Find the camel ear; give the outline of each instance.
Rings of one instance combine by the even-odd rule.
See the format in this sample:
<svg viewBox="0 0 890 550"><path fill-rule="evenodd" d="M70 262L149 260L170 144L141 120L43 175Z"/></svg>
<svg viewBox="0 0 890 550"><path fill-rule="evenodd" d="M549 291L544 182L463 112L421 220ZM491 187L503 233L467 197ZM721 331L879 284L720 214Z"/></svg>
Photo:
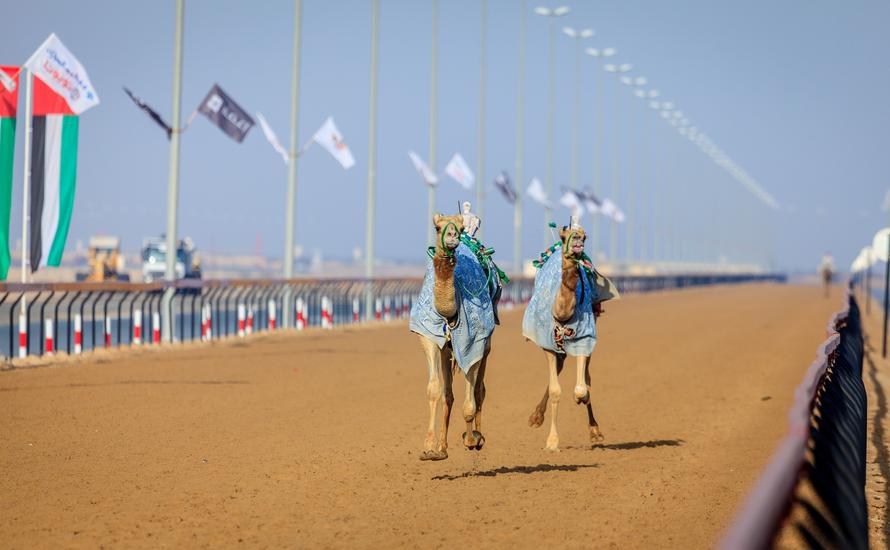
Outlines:
<svg viewBox="0 0 890 550"><path fill-rule="evenodd" d="M570 233L569 229L567 226L563 226L559 233L560 237L560 238L564 243L568 237Z"/></svg>
<svg viewBox="0 0 890 550"><path fill-rule="evenodd" d="M439 227L439 223L442 218L442 214L436 213L433 217L433 224L436 229L440 228Z"/></svg>

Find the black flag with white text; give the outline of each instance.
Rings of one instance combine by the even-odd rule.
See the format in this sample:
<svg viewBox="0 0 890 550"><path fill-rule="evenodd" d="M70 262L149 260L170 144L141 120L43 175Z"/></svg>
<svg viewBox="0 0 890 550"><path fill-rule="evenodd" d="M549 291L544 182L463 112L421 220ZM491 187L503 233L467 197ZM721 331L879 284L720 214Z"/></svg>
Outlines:
<svg viewBox="0 0 890 550"><path fill-rule="evenodd" d="M223 132L240 144L254 124L254 120L233 100L217 85L215 84L199 107L199 111L218 126Z"/></svg>

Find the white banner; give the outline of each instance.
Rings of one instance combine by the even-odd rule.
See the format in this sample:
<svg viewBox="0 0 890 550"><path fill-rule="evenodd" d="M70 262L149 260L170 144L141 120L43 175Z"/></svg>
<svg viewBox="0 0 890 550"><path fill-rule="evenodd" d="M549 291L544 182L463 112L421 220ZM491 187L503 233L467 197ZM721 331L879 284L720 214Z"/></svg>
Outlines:
<svg viewBox="0 0 890 550"><path fill-rule="evenodd" d="M415 169L421 176L425 183L429 186L436 186L438 182L438 178L431 168L426 163L422 158L413 151L409 151L408 155Z"/></svg>
<svg viewBox="0 0 890 550"><path fill-rule="evenodd" d="M272 130L264 116L259 112L257 112L257 117L264 135L275 151L279 153L283 159L284 163L288 164L289 160L289 156L287 151L278 139L278 138L274 131Z"/></svg>
<svg viewBox="0 0 890 550"><path fill-rule="evenodd" d="M551 209L553 205L550 201L539 179L533 178L530 183L529 187L527 189L527 195L534 200L546 208Z"/></svg>
<svg viewBox="0 0 890 550"><path fill-rule="evenodd" d="M445 171L447 174L463 187L468 190L472 188L475 181L475 176L459 153L455 153L452 158L446 166Z"/></svg>
<svg viewBox="0 0 890 550"><path fill-rule="evenodd" d="M353 157L349 149L343 141L342 136L336 127L332 117L328 117L320 128L313 137L314 141L326 149L341 165L345 169L351 168L355 162Z"/></svg>
<svg viewBox="0 0 890 550"><path fill-rule="evenodd" d="M564 193L559 202L570 210L571 214L580 218L585 214L585 208L578 198L573 192L569 191Z"/></svg>
<svg viewBox="0 0 890 550"><path fill-rule="evenodd" d="M623 223L625 220L625 215L614 202L607 198L603 200L599 210L603 215L612 219L618 223Z"/></svg>
<svg viewBox="0 0 890 550"><path fill-rule="evenodd" d="M62 43L53 32L46 40L32 55L23 66L50 87L54 92L63 97L72 111L78 115L99 103L99 97L92 85L86 72L80 63Z"/></svg>

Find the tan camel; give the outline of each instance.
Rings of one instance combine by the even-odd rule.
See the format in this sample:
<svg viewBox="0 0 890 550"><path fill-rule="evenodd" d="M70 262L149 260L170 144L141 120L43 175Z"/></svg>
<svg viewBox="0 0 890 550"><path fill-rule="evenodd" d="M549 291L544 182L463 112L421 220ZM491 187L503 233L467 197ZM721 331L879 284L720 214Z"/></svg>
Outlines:
<svg viewBox="0 0 890 550"><path fill-rule="evenodd" d="M606 299L617 298L618 294L611 282L587 264L588 271L582 270L586 235L573 216L572 223L560 231L561 257L547 260L560 263L558 276L554 265L541 267L546 273L539 273L536 278L535 291L523 322L523 333L543 349L548 363L549 383L542 399L535 407L529 419L529 426L536 427L542 426L549 401L551 418L550 429L545 449L557 451L559 446L557 416L561 390L558 377L562 370L567 356L574 356L576 363L576 379L574 389L574 402L586 405L590 443L602 442L604 437L593 414L590 398L590 354L595 343L595 320L603 311L600 303ZM558 288L552 288L558 278Z"/></svg>
<svg viewBox="0 0 890 550"><path fill-rule="evenodd" d="M437 235L435 250L432 258L434 279L432 288L433 308L438 315L446 321L444 331L447 335L444 340L431 338L413 325L418 313L412 309L412 330L418 333L428 363L429 379L427 390L430 418L421 460L441 460L447 458L447 437L452 406L454 399L452 388L453 377L458 365L454 353L452 333L461 323L468 324L460 315L462 296L456 285L456 268L459 262L474 260L456 253L464 225L462 215L448 216L437 214L433 219ZM462 443L470 450L480 450L486 441L481 432L481 419L482 407L485 397L484 375L490 348L490 333L479 335L479 342L483 345L481 358L465 370L461 369L466 381L466 394L462 410L466 426ZM437 419L440 402L442 406L443 420L439 427ZM491 311L490 298L488 298L488 311Z"/></svg>

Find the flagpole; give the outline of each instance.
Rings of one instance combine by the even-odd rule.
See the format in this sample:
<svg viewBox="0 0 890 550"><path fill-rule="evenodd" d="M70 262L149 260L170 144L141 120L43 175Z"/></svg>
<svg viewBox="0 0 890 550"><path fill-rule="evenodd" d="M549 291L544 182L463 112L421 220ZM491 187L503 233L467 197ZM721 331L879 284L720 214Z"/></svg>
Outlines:
<svg viewBox="0 0 890 550"><path fill-rule="evenodd" d="M519 57L519 68L517 92L516 152L515 175L514 187L516 191L516 198L514 204L514 264L513 268L514 276L518 276L522 274L521 241L522 213L522 201L521 190L523 183L524 121L524 98L525 62L526 11L527 9L526 0L520 0Z"/></svg>
<svg viewBox="0 0 890 550"><path fill-rule="evenodd" d="M371 27L371 48L369 110L368 185L367 210L366 245L366 255L365 277L370 281L373 277L374 256L375 206L377 109L378 36L379 17L379 0L372 0ZM366 316L370 319L373 315L373 295L369 284L366 293Z"/></svg>
<svg viewBox="0 0 890 550"><path fill-rule="evenodd" d="M26 86L25 101L25 121L23 183L22 230L21 283L27 283L30 241L29 229L30 225L30 196L31 162L32 124L32 91L33 79L30 70L23 69ZM23 294L21 312L25 312L26 302L26 295Z"/></svg>
<svg viewBox="0 0 890 550"><path fill-rule="evenodd" d="M553 146L555 99L555 62L554 58L555 54L554 48L555 38L555 24L554 20L551 16L548 20L549 27L548 82L548 106L546 176L546 192L549 200L553 200ZM546 210L545 247L550 245L552 239L549 224L553 221L552 210Z"/></svg>
<svg viewBox="0 0 890 550"><path fill-rule="evenodd" d="M296 167L298 160L297 144L298 140L298 120L300 72L300 55L301 33L302 0L294 0L294 21L292 63L290 131L288 173L288 182L286 204L284 267L284 279L293 279L296 188L297 178ZM288 327L292 326L293 317L292 294L291 289L288 285L285 292L283 307L284 315L283 326Z"/></svg>
<svg viewBox="0 0 890 550"><path fill-rule="evenodd" d="M483 187L485 179L485 121L486 51L487 0L482 0L481 5L480 28L480 65L479 98L478 139L476 185L476 215L483 220ZM482 239L483 226L480 222L476 237Z"/></svg>
<svg viewBox="0 0 890 550"><path fill-rule="evenodd" d="M439 0L432 0L431 62L430 102L429 125L429 146L428 159L433 171L436 171L436 156L437 116L438 62L438 22ZM435 236L432 221L435 210L435 199L436 191L434 185L428 185L428 215L425 221L427 229L427 246L433 246Z"/></svg>
<svg viewBox="0 0 890 550"><path fill-rule="evenodd" d="M168 186L167 215L166 249L166 264L165 279L172 285L166 289L163 298L162 335L165 342L172 342L172 300L175 293L175 287L171 284L176 281L177 237L180 131L181 89L182 65L182 47L184 0L176 0L176 20L174 50L173 91L173 105L171 126L174 130L171 135Z"/></svg>

